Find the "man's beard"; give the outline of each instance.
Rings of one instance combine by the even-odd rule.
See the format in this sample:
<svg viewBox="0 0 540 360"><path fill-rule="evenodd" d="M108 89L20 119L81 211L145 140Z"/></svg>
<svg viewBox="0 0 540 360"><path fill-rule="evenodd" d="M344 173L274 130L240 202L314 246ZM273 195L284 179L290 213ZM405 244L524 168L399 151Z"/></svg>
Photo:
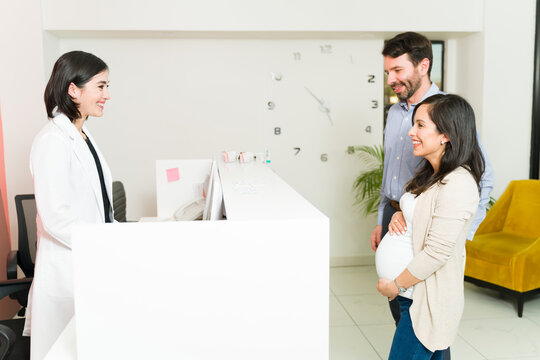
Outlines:
<svg viewBox="0 0 540 360"><path fill-rule="evenodd" d="M405 101L412 97L421 86L421 80L419 76L418 78L414 78L405 82L395 82L391 84L392 89L393 88L397 85L401 85L404 89L405 90L400 93L396 93L397 97L402 101Z"/></svg>

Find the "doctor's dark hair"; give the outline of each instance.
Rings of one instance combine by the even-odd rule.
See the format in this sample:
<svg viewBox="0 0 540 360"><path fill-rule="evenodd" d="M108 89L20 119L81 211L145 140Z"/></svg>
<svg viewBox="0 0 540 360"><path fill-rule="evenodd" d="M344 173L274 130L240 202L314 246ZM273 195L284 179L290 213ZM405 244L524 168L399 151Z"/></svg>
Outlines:
<svg viewBox="0 0 540 360"><path fill-rule="evenodd" d="M77 105L68 93L68 90L71 83L81 88L94 76L108 69L108 67L104 61L92 54L81 51L72 51L62 55L56 62L53 68L51 76L47 84L44 94L44 99L48 117L52 119L55 108L60 112L64 114L72 121L73 121L81 116Z"/></svg>
<svg viewBox="0 0 540 360"><path fill-rule="evenodd" d="M408 54L410 60L415 67L426 57L429 61L428 76L430 76L433 62L433 56L432 45L429 39L422 35L414 32L406 32L397 35L390 40L386 41L382 53L383 56L389 56L393 58L396 58L405 54Z"/></svg>
<svg viewBox="0 0 540 360"><path fill-rule="evenodd" d="M445 176L460 166L470 171L478 186L485 168L485 160L479 145L477 136L474 111L468 102L458 95L449 95L437 94L425 99L415 107L412 118L414 119L419 108L426 107L429 116L436 126L438 133L445 134L450 141L446 143L437 174L429 162L425 160L423 166L407 184L405 190L418 196L436 183L441 183Z"/></svg>

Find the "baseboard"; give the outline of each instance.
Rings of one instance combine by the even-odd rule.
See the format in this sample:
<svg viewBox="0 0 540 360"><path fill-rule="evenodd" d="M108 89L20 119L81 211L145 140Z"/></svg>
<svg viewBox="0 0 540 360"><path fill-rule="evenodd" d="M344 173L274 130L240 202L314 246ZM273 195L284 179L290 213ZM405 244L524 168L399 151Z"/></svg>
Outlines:
<svg viewBox="0 0 540 360"><path fill-rule="evenodd" d="M330 257L330 266L333 267L362 266L371 265L375 265L375 257L372 255L366 255L362 256L348 256Z"/></svg>

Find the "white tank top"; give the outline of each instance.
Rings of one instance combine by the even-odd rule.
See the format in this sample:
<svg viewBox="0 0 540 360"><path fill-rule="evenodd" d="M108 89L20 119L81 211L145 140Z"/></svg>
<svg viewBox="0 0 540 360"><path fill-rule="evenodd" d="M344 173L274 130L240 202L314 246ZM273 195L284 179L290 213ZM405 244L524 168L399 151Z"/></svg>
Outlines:
<svg viewBox="0 0 540 360"><path fill-rule="evenodd" d="M412 237L412 222L416 200L415 195L408 193L404 193L400 200L400 205L407 225L407 229L404 235L393 234L387 233L382 240L377 249L375 258L377 271L379 278L394 279L404 271L414 256L413 252ZM412 299L413 287L410 287L406 293L399 295Z"/></svg>

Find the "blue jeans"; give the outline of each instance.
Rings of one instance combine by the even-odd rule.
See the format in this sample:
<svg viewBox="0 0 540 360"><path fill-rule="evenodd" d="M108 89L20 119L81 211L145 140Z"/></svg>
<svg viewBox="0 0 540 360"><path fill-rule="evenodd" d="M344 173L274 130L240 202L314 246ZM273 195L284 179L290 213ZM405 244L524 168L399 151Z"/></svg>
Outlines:
<svg viewBox="0 0 540 360"><path fill-rule="evenodd" d="M418 339L415 335L412 325L409 309L413 301L404 297L398 296L397 299L399 303L401 312L401 317L395 332L389 357L389 360L442 360L443 351L440 350L432 352L425 347Z"/></svg>

